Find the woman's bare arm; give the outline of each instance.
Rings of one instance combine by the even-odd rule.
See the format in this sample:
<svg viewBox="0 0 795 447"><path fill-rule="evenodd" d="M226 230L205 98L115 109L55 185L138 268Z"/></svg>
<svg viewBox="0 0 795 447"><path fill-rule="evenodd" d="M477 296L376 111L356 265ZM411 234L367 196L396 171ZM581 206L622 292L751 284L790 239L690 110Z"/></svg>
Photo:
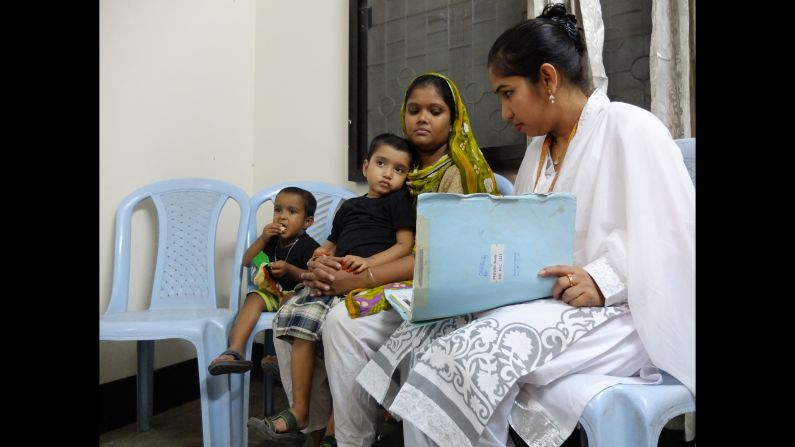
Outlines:
<svg viewBox="0 0 795 447"><path fill-rule="evenodd" d="M303 283L314 289L313 294L317 296L322 294L329 295L339 295L358 288L364 289L373 287L373 281L377 285L413 279L414 261L414 256L411 254L390 262L370 268L372 278L366 273L354 274L342 271L341 258L333 257L320 257L308 262L309 272L302 274Z"/></svg>

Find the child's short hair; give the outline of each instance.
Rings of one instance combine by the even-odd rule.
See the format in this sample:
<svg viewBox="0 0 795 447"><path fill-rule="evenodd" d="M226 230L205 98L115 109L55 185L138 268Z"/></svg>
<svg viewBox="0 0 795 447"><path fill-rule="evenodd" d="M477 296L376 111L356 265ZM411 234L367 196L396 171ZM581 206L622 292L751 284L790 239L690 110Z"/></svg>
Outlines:
<svg viewBox="0 0 795 447"><path fill-rule="evenodd" d="M378 147L382 145L388 145L399 151L406 152L410 156L409 165L413 161L414 155L407 140L391 133L384 133L374 137L369 146L368 152L366 156L366 160L370 160Z"/></svg>
<svg viewBox="0 0 795 447"><path fill-rule="evenodd" d="M303 189L296 187L286 187L281 189L277 196L283 193L293 194L297 195L301 197L303 201L305 210L305 217L313 217L317 206L317 202L315 198L312 193Z"/></svg>

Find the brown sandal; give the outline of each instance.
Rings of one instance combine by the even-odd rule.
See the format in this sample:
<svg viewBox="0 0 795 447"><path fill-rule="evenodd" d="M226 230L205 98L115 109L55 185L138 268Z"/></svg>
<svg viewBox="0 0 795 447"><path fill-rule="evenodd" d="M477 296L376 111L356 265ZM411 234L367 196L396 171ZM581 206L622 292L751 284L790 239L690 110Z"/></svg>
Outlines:
<svg viewBox="0 0 795 447"><path fill-rule="evenodd" d="M245 360L241 353L231 350L226 350L219 355L219 357L225 355L233 356L236 360L224 360L217 358L210 363L208 370L211 375L217 375L235 373L247 373L251 368L253 363L249 360Z"/></svg>

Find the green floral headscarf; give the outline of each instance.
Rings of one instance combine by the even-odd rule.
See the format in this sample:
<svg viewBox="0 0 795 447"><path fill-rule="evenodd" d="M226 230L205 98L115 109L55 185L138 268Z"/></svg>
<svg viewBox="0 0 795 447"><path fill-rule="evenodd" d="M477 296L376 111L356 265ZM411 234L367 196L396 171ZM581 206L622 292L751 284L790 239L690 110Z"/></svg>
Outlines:
<svg viewBox="0 0 795 447"><path fill-rule="evenodd" d="M437 191L444 173L451 163L455 163L460 172L464 193L484 193L499 194L495 179L492 171L476 142L466 108L459 92L453 81L441 74L433 72L428 72L419 76L432 75L443 79L451 89L455 103L456 110L451 112L456 116L448 142L449 156L445 155L433 165L420 169L416 169L408 174L409 188L414 197L423 192L433 192ZM407 95L401 107L401 124L404 135L408 135L405 121Z"/></svg>

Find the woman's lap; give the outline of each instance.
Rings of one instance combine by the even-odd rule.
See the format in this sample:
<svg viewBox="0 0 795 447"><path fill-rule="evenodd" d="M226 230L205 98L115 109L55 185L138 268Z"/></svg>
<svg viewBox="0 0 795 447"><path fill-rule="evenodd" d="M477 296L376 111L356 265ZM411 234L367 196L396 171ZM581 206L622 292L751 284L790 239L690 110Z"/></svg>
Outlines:
<svg viewBox="0 0 795 447"><path fill-rule="evenodd" d="M520 398L531 394L542 406L563 399L578 399L585 379L592 380L596 375L613 374L630 376L649 361L632 324L632 317L625 309L587 308L582 310L586 317L579 315L577 310L559 301L551 300L539 300L534 302L502 307L478 314L478 319L469 325L488 319L502 321L501 332L504 337L524 316L536 323L547 318L542 314L559 315L558 327L551 323L547 328L556 334L549 339L553 345L545 347L552 358L531 372L520 376L515 384L521 388ZM329 312L326 323L334 327L335 340L357 346L342 346L342 354L337 355L331 360L344 366L340 369L360 368L361 362L369 360L378 348L383 345L400 322L391 311L369 317L351 319L341 303ZM575 417L571 416L571 407L550 407L550 417L560 420L561 432L569 431L569 421L573 418L575 424L581 409L598 390L611 385L614 379L608 379L605 385L598 380L589 387L586 398L580 396ZM566 326L568 317L583 321L588 320L589 311L598 317L589 321L592 327L572 325ZM555 340L569 339L570 344L563 349L554 347ZM436 339L442 344L457 335L450 334Z"/></svg>
<svg viewBox="0 0 795 447"><path fill-rule="evenodd" d="M427 430L437 430L438 439L467 439L473 443L506 395L508 389L528 383L546 384L593 364L593 359L597 358L630 334L637 337L625 307L605 308L574 308L556 300L539 300L532 302L508 306L480 313L477 319L446 335L436 337L433 342L422 347L424 352L403 387L408 393L402 398L398 395L391 410L409 421L418 401L425 399L428 405L434 406L433 402L446 402L439 415L458 414L448 418L447 428L439 432L439 427L427 426ZM458 436L447 430L456 425L463 431ZM604 325L610 330L598 330ZM619 357L627 354L618 351Z"/></svg>

